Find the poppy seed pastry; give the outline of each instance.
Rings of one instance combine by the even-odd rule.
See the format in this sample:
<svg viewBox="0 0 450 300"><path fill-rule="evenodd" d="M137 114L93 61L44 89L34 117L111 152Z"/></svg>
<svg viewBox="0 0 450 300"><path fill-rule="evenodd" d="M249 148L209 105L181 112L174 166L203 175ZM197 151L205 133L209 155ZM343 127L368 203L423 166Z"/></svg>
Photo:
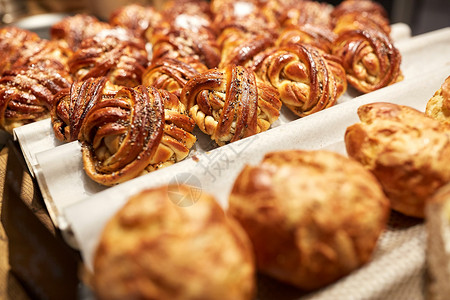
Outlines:
<svg viewBox="0 0 450 300"><path fill-rule="evenodd" d="M360 164L353 160L336 153L322 150L314 151L292 150L268 153L258 166L246 166L236 178L229 200L229 208L228 213L239 221L252 241L258 270L268 275L306 290L316 289L331 283L348 274L370 260L378 238L385 228L389 213L389 203L375 177Z"/></svg>
<svg viewBox="0 0 450 300"><path fill-rule="evenodd" d="M360 162L377 177L391 203L393 209L409 216L424 218L424 207L428 198L441 186L450 181L450 136L445 126L438 121L428 117L423 113L410 107L389 103L378 102L364 105L358 108L358 115L361 121L347 128L345 135L345 142L348 155Z"/></svg>
<svg viewBox="0 0 450 300"><path fill-rule="evenodd" d="M251 244L241 227L234 219L228 218L212 196L204 192L192 193L193 186L179 185L170 185L143 191L131 198L108 223L104 229L94 259L94 284L96 293L99 299L212 299L230 299L237 300L252 299L255 287L254 264ZM188 198L193 205L186 207L176 206L177 198Z"/></svg>

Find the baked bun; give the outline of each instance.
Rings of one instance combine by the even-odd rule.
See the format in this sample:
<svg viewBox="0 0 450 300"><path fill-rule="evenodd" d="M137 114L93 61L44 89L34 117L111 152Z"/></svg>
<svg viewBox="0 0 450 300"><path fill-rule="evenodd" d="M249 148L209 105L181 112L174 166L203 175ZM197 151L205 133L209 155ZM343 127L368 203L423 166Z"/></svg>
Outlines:
<svg viewBox="0 0 450 300"><path fill-rule="evenodd" d="M450 76L446 78L446 79L439 89L427 103L425 114L445 124L450 125Z"/></svg>
<svg viewBox="0 0 450 300"><path fill-rule="evenodd" d="M450 180L450 139L449 134L445 132L445 126L439 122L412 108L391 103L380 103L365 104L357 109L361 122L348 127L345 134L345 142L348 155L360 162L377 177L391 202L392 208L408 216L424 218L424 206L427 200L434 192L438 188Z"/></svg>
<svg viewBox="0 0 450 300"><path fill-rule="evenodd" d="M205 193L192 193L193 186L175 185L146 190L132 197L124 207L109 221L104 230L94 258L94 286L99 299L211 299L252 299L255 284L253 255L250 242L242 229L236 221L227 217L212 196ZM187 207L180 207L175 204L182 198L194 204Z"/></svg>
<svg viewBox="0 0 450 300"><path fill-rule="evenodd" d="M229 199L229 214L236 218L245 229L253 244L258 269L262 272L303 289L309 290L318 288L330 283L349 273L365 263L370 259L378 238L385 228L389 214L389 203L376 179L360 164L334 152L292 150L266 154L259 166L246 166L237 177Z"/></svg>
<svg viewBox="0 0 450 300"><path fill-rule="evenodd" d="M430 277L429 292L430 299L437 300L446 300L450 294L450 265L450 183L437 190L426 206L426 221L427 239L426 256L428 273Z"/></svg>

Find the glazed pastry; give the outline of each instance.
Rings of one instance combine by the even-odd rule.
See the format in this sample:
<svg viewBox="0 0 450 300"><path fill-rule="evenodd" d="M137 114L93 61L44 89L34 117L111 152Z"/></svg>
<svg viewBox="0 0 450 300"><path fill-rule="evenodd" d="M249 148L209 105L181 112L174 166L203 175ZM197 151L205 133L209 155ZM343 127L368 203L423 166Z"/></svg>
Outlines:
<svg viewBox="0 0 450 300"><path fill-rule="evenodd" d="M113 12L110 16L109 23L114 26L119 26L127 29L131 32L133 32L135 36L144 39L146 31L150 28L155 28L162 20L161 13L154 8L150 6L146 6L139 4L130 4L125 6L121 7Z"/></svg>
<svg viewBox="0 0 450 300"><path fill-rule="evenodd" d="M303 117L324 109L334 105L339 97L344 93L346 89L345 72L338 62L338 59L331 56L327 57L320 51L310 46L298 44L291 44L285 47L277 47L269 49L254 59L254 64L250 68L255 71L258 77L268 84L272 85L279 92L281 101L292 111L298 116Z"/></svg>
<svg viewBox="0 0 450 300"><path fill-rule="evenodd" d="M255 270L251 244L243 230L236 221L225 216L224 212L213 197L205 192L193 193L193 187L184 185L169 185L142 191L131 197L123 207L109 220L104 229L94 255L94 290L98 299L149 299L195 300L200 299L219 300L223 299L244 300L253 299L255 288ZM195 204L188 207L181 207L176 205L179 199Z"/></svg>
<svg viewBox="0 0 450 300"><path fill-rule="evenodd" d="M174 94L179 98L182 89L189 80L200 73L208 70L206 66L195 60L186 58L182 60L167 58L160 58L159 60L153 61L143 74L142 84L146 86L153 86L157 88L166 90Z"/></svg>
<svg viewBox="0 0 450 300"><path fill-rule="evenodd" d="M54 24L50 29L50 35L53 40L58 40L62 41L66 44L68 48L75 52L83 41L94 36L101 31L106 29L110 29L113 27L111 25L105 22L102 22L93 16L81 14L78 14L74 16L66 17L59 22Z"/></svg>
<svg viewBox="0 0 450 300"><path fill-rule="evenodd" d="M302 25L307 24L324 27L325 28L331 28L331 15L330 15L333 10L333 6L329 4L325 3L321 3L317 1L299 1L298 4L291 7L284 12L284 17L282 22L282 26L285 27L292 25Z"/></svg>
<svg viewBox="0 0 450 300"><path fill-rule="evenodd" d="M318 151L292 150L268 153L258 166L245 166L235 180L229 199L228 213L238 220L251 239L255 253L257 269L261 272L305 290L317 289L333 282L355 270L370 260L378 239L386 227L389 214L389 203L375 177L360 164L353 160L339 154L322 150Z"/></svg>
<svg viewBox="0 0 450 300"><path fill-rule="evenodd" d="M224 68L228 65L235 65L248 66L252 65L255 57L260 53L273 46L274 42L273 37L261 34L257 35L248 34L236 27L234 31L230 26L223 33L220 37L219 41L222 41L222 48L221 61L219 65L220 68Z"/></svg>
<svg viewBox="0 0 450 300"><path fill-rule="evenodd" d="M427 285L428 291L427 295L428 299L439 300L446 300L450 292L450 287L448 283L450 280L450 185L447 184L438 189L431 199L427 202L425 224L427 240L426 249L426 266L428 283Z"/></svg>
<svg viewBox="0 0 450 300"><path fill-rule="evenodd" d="M99 77L106 76L113 84L131 87L135 87L141 83L143 73L148 64L147 54L144 43L140 42L136 39L124 29L114 29L116 30L103 31L92 38L87 39L83 41L79 48L74 54L69 61L70 71L76 80L81 81L91 77Z"/></svg>
<svg viewBox="0 0 450 300"><path fill-rule="evenodd" d="M175 58L176 59L192 58L197 60L209 68L213 68L218 66L220 59L220 51L216 41L216 37L211 31L206 29L193 31L189 29L172 27L167 31L155 31L150 42L152 45L153 56L151 61L155 61L163 57Z"/></svg>
<svg viewBox="0 0 450 300"><path fill-rule="evenodd" d="M345 0L335 7L331 13L332 25L336 33L340 33L346 30L353 30L357 29L362 30L371 28L384 31L388 36L390 33L390 23L387 12L381 4L370 0Z"/></svg>
<svg viewBox="0 0 450 300"><path fill-rule="evenodd" d="M427 103L425 114L447 125L450 125L450 76L445 79L444 83L443 83L440 88Z"/></svg>
<svg viewBox="0 0 450 300"><path fill-rule="evenodd" d="M342 59L342 64L346 72L348 83L361 92L368 93L403 80L403 76L400 69L401 59L401 54L386 34L380 31L372 30L351 30L346 31L339 35L335 42L333 49L333 53Z"/></svg>
<svg viewBox="0 0 450 300"><path fill-rule="evenodd" d="M88 116L90 111L95 104L102 99L114 97L120 87L112 84L108 81L106 77L99 77L97 78L90 78L84 81L74 82L71 86L61 91L53 97L51 108L51 120L54 133L57 139L64 142L71 142L79 139L80 130L85 118Z"/></svg>
<svg viewBox="0 0 450 300"><path fill-rule="evenodd" d="M361 163L377 177L390 201L392 208L406 215L420 218L424 218L424 208L431 195L441 186L450 181L450 169L446 167L450 162L450 137L446 126L438 121L428 117L423 113L407 106L403 106L390 103L373 103L358 107L358 115L361 121L347 128L345 135L345 142L348 155Z"/></svg>
<svg viewBox="0 0 450 300"><path fill-rule="evenodd" d="M189 132L193 130L194 123L184 112L176 97L167 92L150 87L139 86L134 89L128 88L121 89L115 97L97 102L86 117L80 130L79 140L82 144L82 152L84 168L88 176L98 183L109 186L123 182L148 172L174 163L186 157L196 138Z"/></svg>
<svg viewBox="0 0 450 300"><path fill-rule="evenodd" d="M25 67L18 68L8 71L0 78L0 122L1 128L11 133L14 128L43 119L48 118L50 114L50 107L53 96L62 90L70 86L71 80L70 75L63 70L56 67L48 67L48 64L36 64Z"/></svg>
<svg viewBox="0 0 450 300"><path fill-rule="evenodd" d="M2 74L6 71L11 69L11 65L20 57L20 53L30 45L41 40L37 34L27 30L21 29L17 27L5 27L0 29L0 50L2 54L0 58L0 74Z"/></svg>
<svg viewBox="0 0 450 300"><path fill-rule="evenodd" d="M199 128L220 146L255 134L268 129L273 122L278 118L281 105L276 91L271 87L256 79L254 73L241 66L228 65L225 69L213 69L203 73L189 80L182 91L180 100L186 107Z"/></svg>
<svg viewBox="0 0 450 300"><path fill-rule="evenodd" d="M280 47L286 46L290 44L306 44L314 47L331 54L334 41L337 36L331 30L326 27L322 26L307 24L297 26L299 25L292 25L287 27L282 30L275 44Z"/></svg>

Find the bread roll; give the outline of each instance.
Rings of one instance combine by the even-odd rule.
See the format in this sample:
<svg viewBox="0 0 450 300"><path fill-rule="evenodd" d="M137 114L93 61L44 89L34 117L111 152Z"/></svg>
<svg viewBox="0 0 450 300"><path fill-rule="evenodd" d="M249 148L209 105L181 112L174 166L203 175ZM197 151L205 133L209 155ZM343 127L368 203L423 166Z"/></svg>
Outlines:
<svg viewBox="0 0 450 300"><path fill-rule="evenodd" d="M449 133L445 131L445 126L414 109L410 107L389 103L379 103L366 104L357 109L361 122L348 127L345 134L345 142L348 155L359 161L377 177L391 202L392 208L408 216L424 218L424 206L427 200L434 192L438 188L450 180L450 138Z"/></svg>
<svg viewBox="0 0 450 300"><path fill-rule="evenodd" d="M429 299L436 300L446 300L450 294L450 210L450 185L448 184L438 190L432 197L426 206L426 219L427 241L426 254L427 268L430 279L429 288Z"/></svg>
<svg viewBox="0 0 450 300"><path fill-rule="evenodd" d="M445 124L450 125L450 75L440 87L433 96L427 103L425 114Z"/></svg>
<svg viewBox="0 0 450 300"><path fill-rule="evenodd" d="M257 166L245 166L236 179L229 200L229 213L239 221L248 234L253 244L258 269L262 272L303 289L309 290L319 288L337 280L370 260L378 238L385 228L389 213L389 203L375 177L361 165L355 161L333 152L292 150L266 154L262 162Z"/></svg>
<svg viewBox="0 0 450 300"><path fill-rule="evenodd" d="M255 286L253 255L250 242L242 229L236 221L227 217L212 196L200 191L193 191L193 186L175 185L146 190L132 197L128 202L108 223L105 227L94 257L94 284L96 293L99 299L168 299L177 300L204 299L215 300L229 299L238 300L252 299ZM179 198L186 198L195 204L187 207L182 207L175 205Z"/></svg>

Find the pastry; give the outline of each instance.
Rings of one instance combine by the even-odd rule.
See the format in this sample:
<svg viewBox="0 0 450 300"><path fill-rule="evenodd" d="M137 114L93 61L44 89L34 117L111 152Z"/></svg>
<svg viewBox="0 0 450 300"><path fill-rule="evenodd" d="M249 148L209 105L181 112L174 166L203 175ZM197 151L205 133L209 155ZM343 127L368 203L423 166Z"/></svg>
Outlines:
<svg viewBox="0 0 450 300"><path fill-rule="evenodd" d="M85 119L94 105L103 98L111 98L115 96L120 87L112 84L108 81L106 77L98 77L96 78L90 78L84 81L74 82L71 87L62 90L54 96L51 102L51 122L55 137L60 141L67 142L78 140L81 127Z"/></svg>
<svg viewBox="0 0 450 300"><path fill-rule="evenodd" d="M335 7L330 14L331 22L335 32L338 34L346 30L353 30L358 29L363 30L369 28L384 31L388 36L391 30L390 23L387 12L381 4L370 0L345 0Z"/></svg>
<svg viewBox="0 0 450 300"><path fill-rule="evenodd" d="M109 19L109 23L113 26L119 26L127 29L131 32L133 32L136 37L145 38L146 31L150 28L155 28L162 20L161 13L151 6L146 6L139 4L134 3L123 6L114 11L111 15Z"/></svg>
<svg viewBox="0 0 450 300"><path fill-rule="evenodd" d="M261 163L256 166L245 166L235 180L229 199L228 214L237 219L249 236L255 252L257 269L261 272L305 290L317 289L333 282L355 270L370 260L378 239L386 226L389 214L389 203L375 177L359 163L339 154L322 150L318 151L289 150L266 154Z"/></svg>
<svg viewBox="0 0 450 300"><path fill-rule="evenodd" d="M444 83L443 83L440 88L427 103L426 107L425 114L447 125L450 125L450 76L445 79Z"/></svg>
<svg viewBox="0 0 450 300"><path fill-rule="evenodd" d="M282 22L282 26L284 27L292 25L302 25L307 24L324 27L326 28L331 27L331 13L333 10L333 6L327 3L323 3L316 1L299 1L297 4L290 7L284 12L284 17Z"/></svg>
<svg viewBox="0 0 450 300"><path fill-rule="evenodd" d="M53 40L58 40L62 41L66 43L67 47L73 51L76 51L84 39L90 38L94 36L101 31L106 29L110 29L113 27L108 23L99 21L96 17L89 15L81 14L77 14L73 16L66 17L59 22L54 24L50 29L50 35Z"/></svg>
<svg viewBox="0 0 450 300"><path fill-rule="evenodd" d="M169 185L143 191L131 197L127 203L110 219L104 229L94 255L94 289L98 299L169 299L178 300L217 299L252 300L255 288L255 281L253 255L250 242L244 231L234 219L228 218L212 196L200 190L193 193L194 187L183 185ZM175 205L179 198L195 203L187 208Z"/></svg>
<svg viewBox="0 0 450 300"><path fill-rule="evenodd" d="M450 181L450 169L446 167L450 162L450 135L445 125L408 106L380 102L364 105L358 108L358 115L361 122L348 127L345 134L345 143L348 155L361 163L377 177L390 201L393 209L409 216L423 218L425 205L431 195L441 186Z"/></svg>
<svg viewBox="0 0 450 300"><path fill-rule="evenodd" d="M166 90L174 94L179 97L182 89L189 80L200 73L208 70L208 68L200 62L193 59L186 58L182 59L174 59L166 57L163 57L151 63L144 72L142 80L142 84L146 86L153 86L157 88Z"/></svg>
<svg viewBox="0 0 450 300"><path fill-rule="evenodd" d="M429 280L427 285L428 289L427 299L440 300L446 300L450 292L450 287L448 283L450 280L450 185L447 184L437 190L426 204L425 217L425 226L427 235L426 254L426 259L427 273Z"/></svg>
<svg viewBox="0 0 450 300"><path fill-rule="evenodd" d="M281 32L275 44L282 47L291 44L307 44L311 46L315 47L327 53L331 53L333 44L337 36L333 32L332 30L327 27L316 25L306 24L302 25L292 25L284 28Z"/></svg>
<svg viewBox="0 0 450 300"><path fill-rule="evenodd" d="M321 51L310 46L299 44L290 44L284 47L275 47L267 50L253 59L254 63L250 68L265 82L276 88L280 95L281 101L292 111L298 116L303 117L327 108L335 104L337 100L345 91L347 87L345 79L345 71L339 63L331 55L329 61Z"/></svg>
<svg viewBox="0 0 450 300"><path fill-rule="evenodd" d="M76 80L81 81L91 77L99 77L106 76L113 84L131 87L135 87L141 83L143 73L148 64L147 54L144 43L134 37L121 27L113 30L102 31L95 36L84 40L69 61L69 65L70 71Z"/></svg>
<svg viewBox="0 0 450 300"><path fill-rule="evenodd" d="M353 30L345 31L339 35L335 41L332 53L342 59L342 64L346 72L348 83L361 92L368 93L403 80L403 76L400 69L401 59L401 55L388 36L382 31L366 29L368 30Z"/></svg>
<svg viewBox="0 0 450 300"><path fill-rule="evenodd" d="M71 79L69 75L63 68L59 69L60 65L55 65L50 62L40 64L35 64L23 67L13 69L4 73L0 80L0 124L1 128L11 133L14 128L30 123L50 117L51 104L53 96L64 89L69 87L71 83Z"/></svg>
<svg viewBox="0 0 450 300"><path fill-rule="evenodd" d="M194 127L194 123L184 112L184 106L180 104L177 97L168 92L150 87L139 86L133 89L129 88L122 88L114 97L102 99L95 104L85 118L80 130L79 139L82 145L82 153L84 169L87 175L93 180L103 185L112 185L120 183L154 170L174 163L185 158L188 154L195 141L195 137L190 133Z"/></svg>
<svg viewBox="0 0 450 300"><path fill-rule="evenodd" d="M271 87L256 79L254 73L241 66L228 65L225 69L214 69L204 72L188 81L181 93L180 101L186 106L190 115L195 121L200 130L209 135L219 146L242 139L268 129L273 122L278 118L281 104L276 91Z"/></svg>

